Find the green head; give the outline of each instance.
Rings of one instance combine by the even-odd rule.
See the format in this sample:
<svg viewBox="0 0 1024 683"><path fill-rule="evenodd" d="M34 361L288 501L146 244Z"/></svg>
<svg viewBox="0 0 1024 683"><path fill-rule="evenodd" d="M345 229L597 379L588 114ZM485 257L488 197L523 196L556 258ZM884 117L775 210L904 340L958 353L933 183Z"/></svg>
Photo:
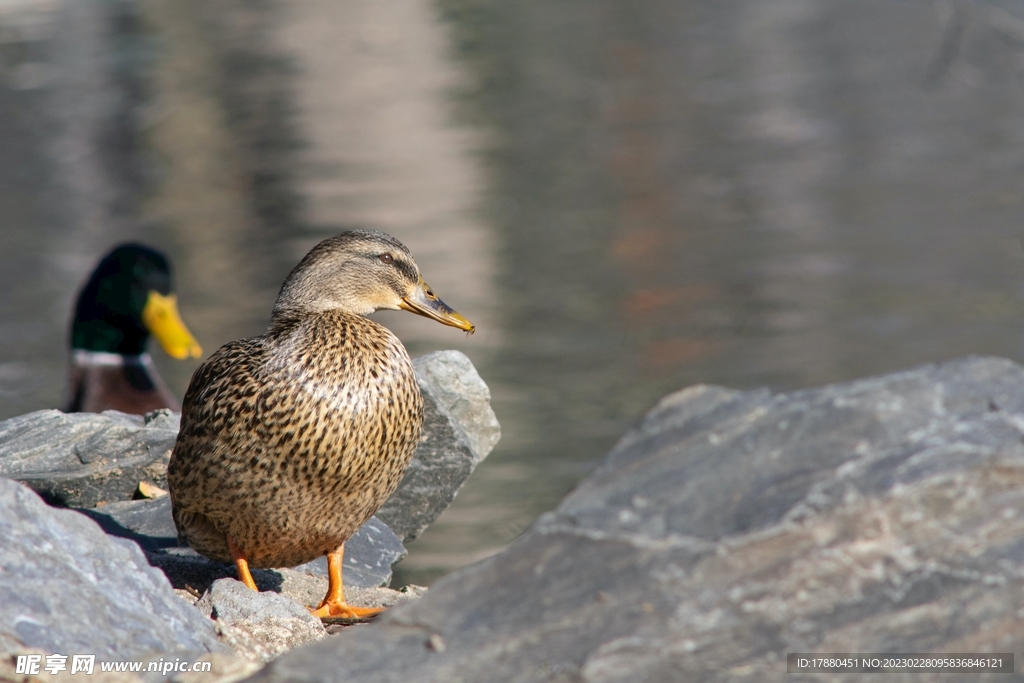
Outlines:
<svg viewBox="0 0 1024 683"><path fill-rule="evenodd" d="M71 348L133 356L144 353L150 334L155 335L169 355L176 358L199 357L202 351L178 315L170 264L166 256L151 248L137 244L124 244L117 247L102 259L79 294L71 330Z"/></svg>

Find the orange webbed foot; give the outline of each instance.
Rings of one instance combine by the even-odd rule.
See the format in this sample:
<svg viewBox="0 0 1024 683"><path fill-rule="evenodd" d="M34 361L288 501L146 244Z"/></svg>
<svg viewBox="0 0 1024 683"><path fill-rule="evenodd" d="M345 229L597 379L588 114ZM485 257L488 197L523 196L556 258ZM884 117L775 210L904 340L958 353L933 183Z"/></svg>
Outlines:
<svg viewBox="0 0 1024 683"><path fill-rule="evenodd" d="M330 601L325 599L318 608L310 610L312 615L322 619L366 619L377 615L384 611L384 607L358 607L349 605L342 601Z"/></svg>
<svg viewBox="0 0 1024 683"><path fill-rule="evenodd" d="M344 548L344 543L335 550L327 553L328 577L329 584L327 593L317 609L310 609L313 615L322 619L364 619L372 617L384 611L384 607L358 607L347 604L342 579L342 568Z"/></svg>

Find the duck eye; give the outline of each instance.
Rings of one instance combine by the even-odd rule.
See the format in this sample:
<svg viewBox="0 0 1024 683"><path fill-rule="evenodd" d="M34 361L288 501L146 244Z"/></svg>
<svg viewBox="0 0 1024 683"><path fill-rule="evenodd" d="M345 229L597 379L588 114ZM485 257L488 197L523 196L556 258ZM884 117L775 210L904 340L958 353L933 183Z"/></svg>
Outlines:
<svg viewBox="0 0 1024 683"><path fill-rule="evenodd" d="M393 261L393 256L388 253L384 253L378 257L380 261L386 264L391 264Z"/></svg>

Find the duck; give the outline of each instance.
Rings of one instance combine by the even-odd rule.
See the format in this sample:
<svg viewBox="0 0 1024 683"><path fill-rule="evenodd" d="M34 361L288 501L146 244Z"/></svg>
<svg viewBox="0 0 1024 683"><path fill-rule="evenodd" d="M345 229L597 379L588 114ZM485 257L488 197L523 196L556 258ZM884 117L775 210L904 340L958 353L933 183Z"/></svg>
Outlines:
<svg viewBox="0 0 1024 683"><path fill-rule="evenodd" d="M403 344L389 329L365 316L382 309L408 311L472 334L476 327L446 304L427 286L409 249L394 237L379 231L353 229L324 240L311 249L283 281L265 334L227 343L205 360L193 375L183 401L181 427L169 461L167 476L173 516L180 538L199 554L235 566L240 582L257 591L250 568L293 567L326 555L329 585L324 599L310 612L321 618L363 619L383 610L346 603L342 570L345 543L397 489L421 437L423 404L411 360Z"/></svg>
<svg viewBox="0 0 1024 683"><path fill-rule="evenodd" d="M98 412L112 410L141 415L163 408L178 411L181 405L156 370L147 349L150 337L154 336L168 355L176 359L200 358L203 350L185 325L178 310L170 260L160 250L138 243L124 243L115 247L102 258L79 293L74 307L70 329L70 356L67 393L63 412Z"/></svg>

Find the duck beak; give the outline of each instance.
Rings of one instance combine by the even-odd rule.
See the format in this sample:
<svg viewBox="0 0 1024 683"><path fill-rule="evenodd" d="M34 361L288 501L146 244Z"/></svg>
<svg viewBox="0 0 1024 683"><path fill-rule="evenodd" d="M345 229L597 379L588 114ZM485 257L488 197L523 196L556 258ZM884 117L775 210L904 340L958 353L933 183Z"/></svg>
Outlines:
<svg viewBox="0 0 1024 683"><path fill-rule="evenodd" d="M199 358L202 353L202 349L183 322L178 311L176 294L165 296L152 289L148 294L147 301L142 314L143 324L157 339L165 351L172 357L178 359L185 359L190 357Z"/></svg>
<svg viewBox="0 0 1024 683"><path fill-rule="evenodd" d="M452 309L435 295L426 283L421 278L411 293L401 299L399 304L400 308L432 319L443 324L461 329L470 334L475 333L475 326L464 317Z"/></svg>

